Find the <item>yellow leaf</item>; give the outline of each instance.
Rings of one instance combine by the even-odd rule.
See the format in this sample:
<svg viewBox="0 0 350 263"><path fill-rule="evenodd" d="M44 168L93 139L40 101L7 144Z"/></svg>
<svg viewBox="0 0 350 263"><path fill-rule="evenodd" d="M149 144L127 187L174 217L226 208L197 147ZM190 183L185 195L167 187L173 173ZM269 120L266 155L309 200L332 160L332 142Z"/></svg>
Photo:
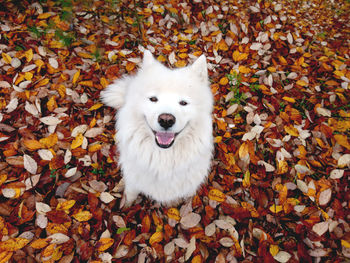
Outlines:
<svg viewBox="0 0 350 263"><path fill-rule="evenodd" d="M75 200L68 200L60 203L56 206L56 210L63 210L68 212L68 210L74 206L76 202Z"/></svg>
<svg viewBox="0 0 350 263"><path fill-rule="evenodd" d="M56 247L53 252L52 255L51 259L55 262L57 261L62 257L63 253L60 249L60 247Z"/></svg>
<svg viewBox="0 0 350 263"><path fill-rule="evenodd" d="M245 156L249 154L248 144L245 142L240 146L239 151L239 155L240 159L243 159L247 157Z"/></svg>
<svg viewBox="0 0 350 263"><path fill-rule="evenodd" d="M95 104L88 109L90 111L96 110L103 106L103 104L101 103L97 103Z"/></svg>
<svg viewBox="0 0 350 263"><path fill-rule="evenodd" d="M80 75L80 70L78 70L74 75L72 81L72 82L74 85L77 81Z"/></svg>
<svg viewBox="0 0 350 263"><path fill-rule="evenodd" d="M83 52L77 52L77 55L80 57L84 58L89 59L93 58L92 54Z"/></svg>
<svg viewBox="0 0 350 263"><path fill-rule="evenodd" d="M214 188L210 190L208 194L209 199L219 202L224 202L226 199L226 195L219 190Z"/></svg>
<svg viewBox="0 0 350 263"><path fill-rule="evenodd" d="M55 99L57 98L54 96L53 96L48 100L47 105L47 107L50 112L53 112L58 106Z"/></svg>
<svg viewBox="0 0 350 263"><path fill-rule="evenodd" d="M273 256L277 255L277 254L279 251L279 247L276 245L270 245L270 246L269 250L271 255Z"/></svg>
<svg viewBox="0 0 350 263"><path fill-rule="evenodd" d="M289 102L294 103L295 103L295 99L294 98L286 97L285 95L282 99Z"/></svg>
<svg viewBox="0 0 350 263"><path fill-rule="evenodd" d="M278 57L282 65L287 65L288 64L286 59L284 57L280 56Z"/></svg>
<svg viewBox="0 0 350 263"><path fill-rule="evenodd" d="M274 67L268 67L267 70L273 73L276 72L276 68Z"/></svg>
<svg viewBox="0 0 350 263"><path fill-rule="evenodd" d="M31 247L35 249L41 249L47 246L50 242L50 240L46 238L40 238L42 239L38 239L34 241L30 244Z"/></svg>
<svg viewBox="0 0 350 263"><path fill-rule="evenodd" d="M248 169L244 175L244 177L242 183L243 187L248 188L246 187L250 187L251 183L250 179L251 177L249 170Z"/></svg>
<svg viewBox="0 0 350 263"><path fill-rule="evenodd" d="M11 258L13 254L13 252L3 251L1 252L0 253L0 263L5 263L9 262L9 261Z"/></svg>
<svg viewBox="0 0 350 263"><path fill-rule="evenodd" d="M168 209L167 213L168 217L173 219L177 221L181 221L179 220L181 219L179 210L176 208L171 208L169 209Z"/></svg>
<svg viewBox="0 0 350 263"><path fill-rule="evenodd" d="M91 87L93 87L93 82L91 81L80 81L79 84L80 85Z"/></svg>
<svg viewBox="0 0 350 263"><path fill-rule="evenodd" d="M297 85L302 86L303 86L303 87L308 85L308 83L307 83L303 80L298 80L296 83Z"/></svg>
<svg viewBox="0 0 350 263"><path fill-rule="evenodd" d="M56 133L52 133L54 134L50 134L48 137L40 139L39 142L47 148L50 148L54 146L58 142L58 138Z"/></svg>
<svg viewBox="0 0 350 263"><path fill-rule="evenodd" d="M241 53L237 50L235 50L232 55L233 60L236 62L241 61L247 59L249 54L245 53Z"/></svg>
<svg viewBox="0 0 350 263"><path fill-rule="evenodd" d="M334 137L338 144L344 147L349 150L350 150L350 145L348 141L348 136L340 134L336 134L335 136L334 134Z"/></svg>
<svg viewBox="0 0 350 263"><path fill-rule="evenodd" d="M239 66L238 70L239 68L239 72L243 73L246 74L244 73L249 73L250 71L251 70L247 67L240 65L242 66Z"/></svg>
<svg viewBox="0 0 350 263"><path fill-rule="evenodd" d="M105 79L107 78L101 77L100 82L100 83L104 89L108 84L109 84L107 80Z"/></svg>
<svg viewBox="0 0 350 263"><path fill-rule="evenodd" d="M341 244L343 247L350 248L350 242L349 242L345 240L341 239Z"/></svg>
<svg viewBox="0 0 350 263"><path fill-rule="evenodd" d="M33 51L34 50L30 49L26 51L25 52L24 54L26 58L27 63L28 62L30 62L33 58Z"/></svg>
<svg viewBox="0 0 350 263"><path fill-rule="evenodd" d="M40 19L46 19L50 17L51 15L52 17L52 13L48 12L46 13L39 14L37 18Z"/></svg>
<svg viewBox="0 0 350 263"><path fill-rule="evenodd" d="M106 250L113 245L114 241L112 238L102 238L97 242L96 246L98 251L101 252Z"/></svg>
<svg viewBox="0 0 350 263"><path fill-rule="evenodd" d="M149 240L149 244L152 246L154 243L158 243L162 241L163 239L163 233L161 232L156 232L153 234L152 235Z"/></svg>
<svg viewBox="0 0 350 263"><path fill-rule="evenodd" d="M282 211L283 209L282 205L278 205L276 206L275 204L273 205L268 209L273 213L278 213Z"/></svg>
<svg viewBox="0 0 350 263"><path fill-rule="evenodd" d="M4 53L2 53L2 56L5 62L5 63L10 64L12 60L12 59L8 54Z"/></svg>
<svg viewBox="0 0 350 263"><path fill-rule="evenodd" d="M29 72L25 72L24 77L26 80L31 80L33 77L33 73Z"/></svg>
<svg viewBox="0 0 350 263"><path fill-rule="evenodd" d="M5 241L0 242L0 251L8 251L13 252L21 249L29 243L29 240L25 238L18 238L20 237L16 238L9 239Z"/></svg>
<svg viewBox="0 0 350 263"><path fill-rule="evenodd" d="M93 144L89 146L88 151L91 152L95 152L99 151L102 147L102 145L98 143L94 144Z"/></svg>
<svg viewBox="0 0 350 263"><path fill-rule="evenodd" d="M39 87L44 86L48 84L50 80L47 78L40 80L35 86L35 87Z"/></svg>
<svg viewBox="0 0 350 263"><path fill-rule="evenodd" d="M128 24L133 24L134 22L134 20L130 17L126 17L125 20Z"/></svg>
<svg viewBox="0 0 350 263"><path fill-rule="evenodd" d="M288 162L287 164L286 160L280 160L282 161L278 161L277 168L277 174L283 174L287 172L288 170Z"/></svg>
<svg viewBox="0 0 350 263"><path fill-rule="evenodd" d="M92 216L91 212L87 211L81 211L73 215L73 216L77 221L82 222L90 220L92 217Z"/></svg>
<svg viewBox="0 0 350 263"><path fill-rule="evenodd" d="M71 147L71 149L74 149L80 147L82 145L84 138L84 137L80 132L72 142Z"/></svg>
<svg viewBox="0 0 350 263"><path fill-rule="evenodd" d="M44 257L51 257L53 253L56 246L57 245L53 243L49 245L41 252L41 256Z"/></svg>
<svg viewBox="0 0 350 263"><path fill-rule="evenodd" d="M285 131L289 134L293 136L297 137L299 136L299 132L298 131L294 126L290 125L288 126L284 126Z"/></svg>
<svg viewBox="0 0 350 263"><path fill-rule="evenodd" d="M23 142L24 146L29 150L33 150L31 151L37 150L43 148L43 146L39 141L32 139L34 140L30 140L24 139Z"/></svg>
<svg viewBox="0 0 350 263"><path fill-rule="evenodd" d="M103 15L102 14L101 19L104 23L109 23L109 18L107 16Z"/></svg>

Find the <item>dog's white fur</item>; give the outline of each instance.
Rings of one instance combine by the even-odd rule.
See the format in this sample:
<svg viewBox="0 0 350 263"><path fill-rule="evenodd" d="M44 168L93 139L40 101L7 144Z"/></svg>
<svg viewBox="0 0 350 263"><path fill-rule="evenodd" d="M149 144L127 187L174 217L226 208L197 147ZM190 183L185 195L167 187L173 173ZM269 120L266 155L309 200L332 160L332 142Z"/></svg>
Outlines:
<svg viewBox="0 0 350 263"><path fill-rule="evenodd" d="M209 172L213 148L212 122L211 118L213 99L208 80L206 59L204 55L200 56L193 64L187 67L171 70L167 68L157 61L148 50L145 50L142 64L136 75L123 77L107 87L101 94L102 101L108 106L119 109L116 116L116 138L120 157L119 161L121 166L125 184L126 203L130 205L140 192L163 204L169 204L194 195L199 187L205 180ZM159 115L164 113L171 114L176 118L175 124L168 130L174 133L178 133L174 140L173 145L165 149L159 147L155 140L155 132L164 130L158 122ZM150 97L157 97L158 101L152 102ZM182 100L186 101L188 105L179 105Z"/></svg>

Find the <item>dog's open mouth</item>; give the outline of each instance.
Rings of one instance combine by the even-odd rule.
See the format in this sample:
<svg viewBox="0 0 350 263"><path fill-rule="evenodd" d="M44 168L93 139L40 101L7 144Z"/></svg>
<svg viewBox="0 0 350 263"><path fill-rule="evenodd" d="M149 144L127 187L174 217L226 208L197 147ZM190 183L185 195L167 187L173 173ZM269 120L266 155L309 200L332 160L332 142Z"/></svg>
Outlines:
<svg viewBox="0 0 350 263"><path fill-rule="evenodd" d="M160 132L154 132L155 136L155 140L158 146L162 148L169 148L174 142L176 134L171 132L162 132L158 131Z"/></svg>

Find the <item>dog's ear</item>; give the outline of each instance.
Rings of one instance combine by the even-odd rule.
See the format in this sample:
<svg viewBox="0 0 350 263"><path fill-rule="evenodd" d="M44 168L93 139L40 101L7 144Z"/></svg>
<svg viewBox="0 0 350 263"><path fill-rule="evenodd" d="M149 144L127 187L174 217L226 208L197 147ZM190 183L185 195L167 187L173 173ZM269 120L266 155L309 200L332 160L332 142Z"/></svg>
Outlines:
<svg viewBox="0 0 350 263"><path fill-rule="evenodd" d="M102 91L100 95L102 102L108 106L112 107L116 109L117 109L123 106L125 99L126 90L128 85L130 81L130 78L126 77L125 77L115 81L115 82L109 85Z"/></svg>
<svg viewBox="0 0 350 263"><path fill-rule="evenodd" d="M203 54L191 65L192 71L198 74L198 75L202 81L207 81L208 79L208 74L206 58L204 54Z"/></svg>
<svg viewBox="0 0 350 263"><path fill-rule="evenodd" d="M156 61L153 56L151 52L149 50L145 50L143 56L142 67L145 68L146 68L152 65Z"/></svg>

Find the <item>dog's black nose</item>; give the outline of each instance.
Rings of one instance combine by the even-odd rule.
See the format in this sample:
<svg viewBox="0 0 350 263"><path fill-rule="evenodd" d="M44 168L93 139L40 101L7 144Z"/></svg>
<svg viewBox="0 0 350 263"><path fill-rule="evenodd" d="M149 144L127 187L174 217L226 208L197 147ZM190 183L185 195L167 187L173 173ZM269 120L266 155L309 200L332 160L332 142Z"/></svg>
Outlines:
<svg viewBox="0 0 350 263"><path fill-rule="evenodd" d="M160 126L164 128L165 130L171 127L175 124L176 118L172 114L164 113L160 115L159 114L158 120L158 124L159 122Z"/></svg>

